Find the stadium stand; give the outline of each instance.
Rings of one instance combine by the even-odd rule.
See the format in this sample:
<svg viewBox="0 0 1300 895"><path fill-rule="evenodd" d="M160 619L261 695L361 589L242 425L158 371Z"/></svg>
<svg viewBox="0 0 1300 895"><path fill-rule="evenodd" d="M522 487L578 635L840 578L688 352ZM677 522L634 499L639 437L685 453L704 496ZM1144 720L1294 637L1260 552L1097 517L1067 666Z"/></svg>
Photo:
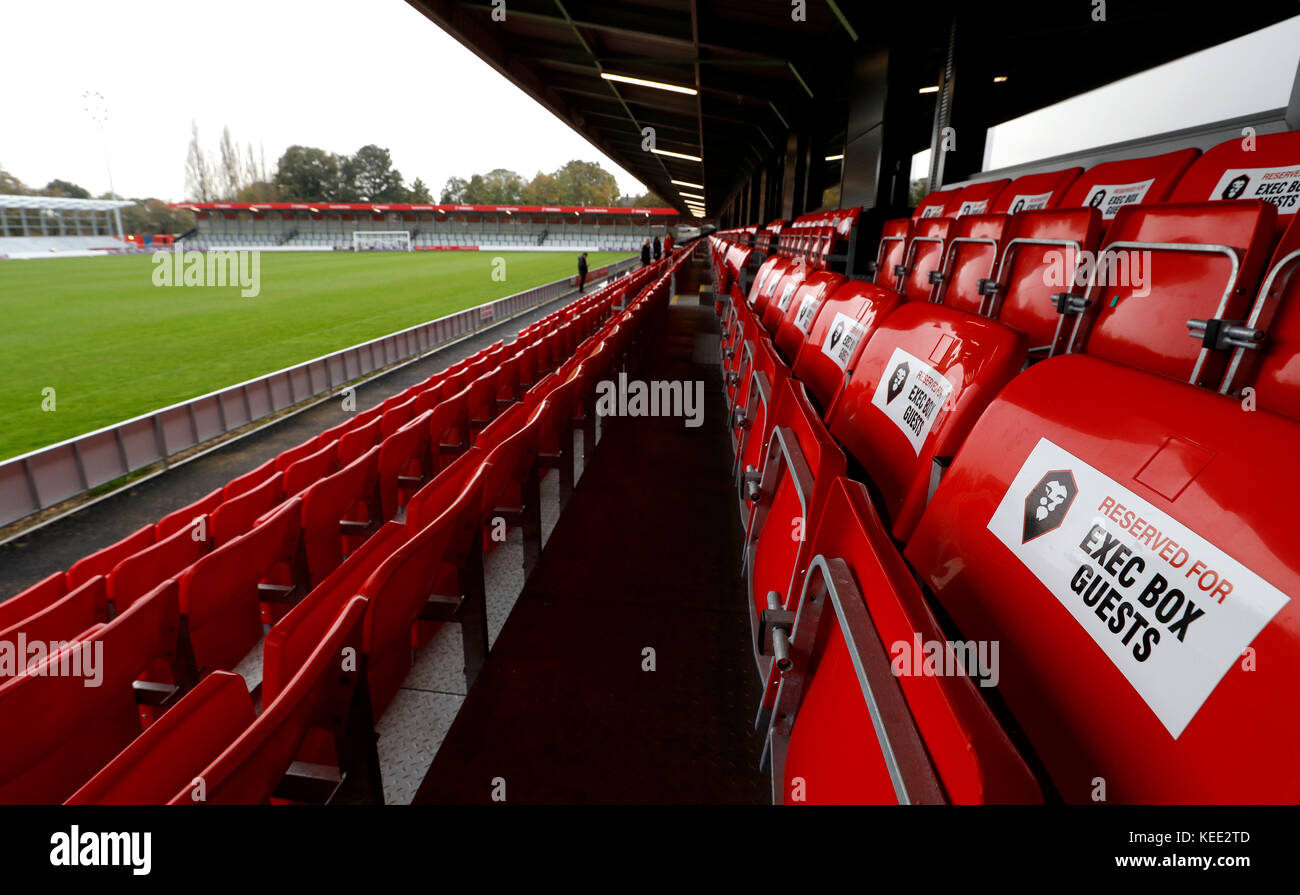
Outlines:
<svg viewBox="0 0 1300 895"><path fill-rule="evenodd" d="M652 320L651 306L666 306L671 276L689 255L680 251L556 310L508 344L499 342L328 432L322 433L193 503L0 604L6 639L23 634L68 644L44 662L68 661L102 644L104 687L84 689L80 679L45 674L37 662L13 668L0 685L0 714L13 734L0 769L0 799L12 802L229 802L383 800L372 731L411 666L411 647L426 637L428 625L457 622L464 632L466 672L471 681L486 657L489 641L484 609L483 552L493 548L492 519L523 527L526 568L535 562L541 546L540 478L558 470L563 500L573 485L573 436L593 423L596 382L644 346L631 337ZM337 769L327 786L290 771L298 759ZM260 711L238 669L261 654ZM38 725L23 724L43 704L61 706ZM331 671L344 653L360 657L351 674Z"/></svg>
<svg viewBox="0 0 1300 895"><path fill-rule="evenodd" d="M197 228L176 244L180 249L213 250L245 248L324 251L354 249L353 233L406 232L413 250L482 249L525 251L638 251L645 239L663 238L678 216L677 210L665 208L434 205L331 203L316 209L304 203L176 203L172 206L194 211Z"/></svg>
<svg viewBox="0 0 1300 895"><path fill-rule="evenodd" d="M874 259L875 284L845 278L846 263L825 263L809 234L821 218L812 214L780 228L721 231L708 239L742 513L754 651L765 688L759 712L776 803L788 802L796 779L826 788L797 802L1086 801L1098 773L1133 802L1267 801L1296 799L1300 780L1276 750L1253 746L1253 759L1226 775L1213 772L1230 731L1248 729L1254 743L1295 735L1274 708L1299 659L1289 638L1300 562L1254 500L1229 484L1239 469L1265 467L1269 447L1294 442L1297 404L1295 283L1300 233L1289 198L1256 174L1300 166L1300 133L1288 132L1214 146L958 187L927 196L911 219L887 222L876 245L848 250ZM982 680L978 659L962 657L958 678L898 672L899 645L951 642L947 626L978 644L1002 644L1001 682ZM1244 673L1235 661L1249 644L1286 655L1266 679ZM1190 696L1177 700L1158 681L1184 679ZM1213 522L1225 512L1240 520L1229 532ZM1294 491L1289 470L1272 485ZM991 684L1006 702L983 697ZM788 519L807 534L791 538Z"/></svg>

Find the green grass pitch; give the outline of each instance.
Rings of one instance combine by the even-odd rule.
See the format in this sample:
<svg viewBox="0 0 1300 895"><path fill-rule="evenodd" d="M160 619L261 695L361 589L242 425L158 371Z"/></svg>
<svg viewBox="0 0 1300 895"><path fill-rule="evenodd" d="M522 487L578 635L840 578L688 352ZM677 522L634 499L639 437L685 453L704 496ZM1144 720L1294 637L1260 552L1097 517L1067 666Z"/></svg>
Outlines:
<svg viewBox="0 0 1300 895"><path fill-rule="evenodd" d="M261 254L260 295L243 299L239 287L157 287L153 281L155 266L149 254L101 258L0 261L0 459L4 459L460 310L575 274L577 253L414 252L352 253L267 253ZM593 269L627 256L620 253L591 253L589 263ZM493 258L505 258L505 281L493 280ZM54 389L55 410L42 410L47 387Z"/></svg>

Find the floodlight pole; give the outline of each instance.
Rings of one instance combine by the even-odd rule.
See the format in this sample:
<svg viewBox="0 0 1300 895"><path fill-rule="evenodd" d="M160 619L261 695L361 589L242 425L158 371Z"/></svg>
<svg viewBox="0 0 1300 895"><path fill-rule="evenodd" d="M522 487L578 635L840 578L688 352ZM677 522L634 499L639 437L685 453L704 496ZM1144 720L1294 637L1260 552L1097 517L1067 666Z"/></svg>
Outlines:
<svg viewBox="0 0 1300 895"><path fill-rule="evenodd" d="M110 199L116 201L118 197L116 196L111 168L110 156L104 132L104 127L108 119L107 107L103 95L96 91L83 90L84 109L96 125L100 134L110 189ZM113 216L119 240L124 240L125 234L120 212L120 208L113 208Z"/></svg>

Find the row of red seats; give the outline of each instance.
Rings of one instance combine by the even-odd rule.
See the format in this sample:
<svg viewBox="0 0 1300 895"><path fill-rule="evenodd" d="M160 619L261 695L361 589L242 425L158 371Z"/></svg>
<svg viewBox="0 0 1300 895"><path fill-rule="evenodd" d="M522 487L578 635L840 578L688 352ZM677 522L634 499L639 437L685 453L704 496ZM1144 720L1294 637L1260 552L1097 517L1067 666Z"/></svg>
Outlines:
<svg viewBox="0 0 1300 895"><path fill-rule="evenodd" d="M1285 203L1231 197L1227 184L1277 171L1300 173L1300 133L1261 136L1250 150L1238 143L1093 173L966 188L943 200L949 228L982 218L980 204L1007 212L995 256L1012 256L995 282L1001 313L908 296L905 271L891 288L827 271L815 246L761 261L747 294L734 285L724 315L723 345L756 662L766 687L760 711L778 801L1093 801L1102 779L1112 802L1292 801L1300 796L1300 776L1287 746L1300 731L1289 705L1290 680L1300 668L1297 611L1289 595L1300 593L1300 529L1277 505L1300 484L1284 453L1300 436L1299 226L1276 238ZM1126 283L1056 301L1077 318L1065 350L1042 351L1037 331L1006 309L1022 305L1055 314L1043 277L1046 249L1072 243L1153 252L1148 292ZM1064 198L1145 173L1171 190L1171 202L1122 204L1106 226L1098 204L1064 208ZM920 653L933 642L941 667L959 643L994 653L986 686L964 673L921 673ZM717 281L733 248L724 236L711 251ZM1188 320L1209 320L1203 340L1187 339ZM913 238L924 231L926 204L910 223ZM1267 494L1249 489L1250 475L1267 476ZM1243 652L1270 656L1270 668L1241 659ZM1045 207L1010 212L1028 195ZM956 242L953 256L988 243ZM1096 237L1066 230L1080 219Z"/></svg>
<svg viewBox="0 0 1300 895"><path fill-rule="evenodd" d="M572 482L574 425L587 425L593 380L628 350L664 261L578 301L524 330L510 346L494 345L348 422L293 449L216 493L109 548L2 604L6 631L0 642L68 642L64 651L0 683L0 716L11 733L0 766L0 802L107 801L267 801L279 787L290 800L312 789L284 777L293 760L306 760L340 769L340 778L379 800L372 720L393 696L423 626L456 620L463 626L470 679L487 652L480 552L492 539L466 537L466 527L500 514L521 523L540 550L539 465ZM263 637L263 618L273 623L264 645L260 715L235 667ZM57 674L56 661L91 660L99 654L98 682ZM203 793L190 791L195 776L203 778ZM633 308L610 317L634 294Z"/></svg>

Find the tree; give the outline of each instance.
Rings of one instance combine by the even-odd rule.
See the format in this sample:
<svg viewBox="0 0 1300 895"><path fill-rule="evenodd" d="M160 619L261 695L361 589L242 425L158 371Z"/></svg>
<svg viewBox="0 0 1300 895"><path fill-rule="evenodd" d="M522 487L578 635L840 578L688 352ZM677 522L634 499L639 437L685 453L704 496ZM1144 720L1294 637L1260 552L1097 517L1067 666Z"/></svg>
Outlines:
<svg viewBox="0 0 1300 895"><path fill-rule="evenodd" d="M597 163L574 160L567 163L554 174L561 188L561 193L566 204L585 206L610 206L617 202L619 192L616 178Z"/></svg>
<svg viewBox="0 0 1300 895"><path fill-rule="evenodd" d="M215 198L215 186L213 173L201 146L196 122L191 121L191 138L186 161L186 192L191 201L210 202Z"/></svg>
<svg viewBox="0 0 1300 895"><path fill-rule="evenodd" d="M125 232L139 234L179 234L193 228L195 221L193 213L187 210L170 208L165 202L155 198L131 200L136 204L121 209L122 221Z"/></svg>
<svg viewBox="0 0 1300 895"><path fill-rule="evenodd" d="M625 207L648 208L663 208L668 207L657 195L648 192L635 196L624 196L619 198L617 205Z"/></svg>
<svg viewBox="0 0 1300 895"><path fill-rule="evenodd" d="M469 204L486 205L507 205L522 204L525 184L521 176L510 170L498 168L483 175L474 174L464 192L464 202Z"/></svg>
<svg viewBox="0 0 1300 895"><path fill-rule="evenodd" d="M0 165L0 194L15 195L27 195L30 191L22 181L5 170Z"/></svg>
<svg viewBox="0 0 1300 895"><path fill-rule="evenodd" d="M234 201L251 203L276 201L280 198L275 183L262 180L257 180L243 187L235 197Z"/></svg>
<svg viewBox="0 0 1300 895"><path fill-rule="evenodd" d="M278 161L274 184L280 196L288 200L307 201L344 201L336 198L341 186L340 158L319 148L294 145L288 148Z"/></svg>
<svg viewBox="0 0 1300 895"><path fill-rule="evenodd" d="M462 204L466 202L465 195L468 185L468 181L452 175L446 182L442 190L440 200L440 204Z"/></svg>
<svg viewBox="0 0 1300 895"><path fill-rule="evenodd" d="M373 144L369 144L360 148L351 159L347 169L359 198L364 201L402 202L407 196L401 173L393 168L389 150Z"/></svg>
<svg viewBox="0 0 1300 895"><path fill-rule="evenodd" d="M418 176L409 189L408 201L412 203L424 204L432 201L430 192L428 188Z"/></svg>
<svg viewBox="0 0 1300 895"><path fill-rule="evenodd" d="M231 137L228 126L223 129L219 147L219 168L218 179L220 199L233 201L245 184L245 180L239 151Z"/></svg>
<svg viewBox="0 0 1300 895"><path fill-rule="evenodd" d="M909 189L909 206L914 208L917 207L928 192L928 178L922 178L911 181Z"/></svg>
<svg viewBox="0 0 1300 895"><path fill-rule="evenodd" d="M539 171L532 180L524 187L522 198L524 204L531 205L556 205L564 203L561 187L554 174L547 174Z"/></svg>
<svg viewBox="0 0 1300 895"><path fill-rule="evenodd" d="M44 194L50 196L86 199L92 195L87 190L80 186L61 179L56 179L49 182L43 190Z"/></svg>

